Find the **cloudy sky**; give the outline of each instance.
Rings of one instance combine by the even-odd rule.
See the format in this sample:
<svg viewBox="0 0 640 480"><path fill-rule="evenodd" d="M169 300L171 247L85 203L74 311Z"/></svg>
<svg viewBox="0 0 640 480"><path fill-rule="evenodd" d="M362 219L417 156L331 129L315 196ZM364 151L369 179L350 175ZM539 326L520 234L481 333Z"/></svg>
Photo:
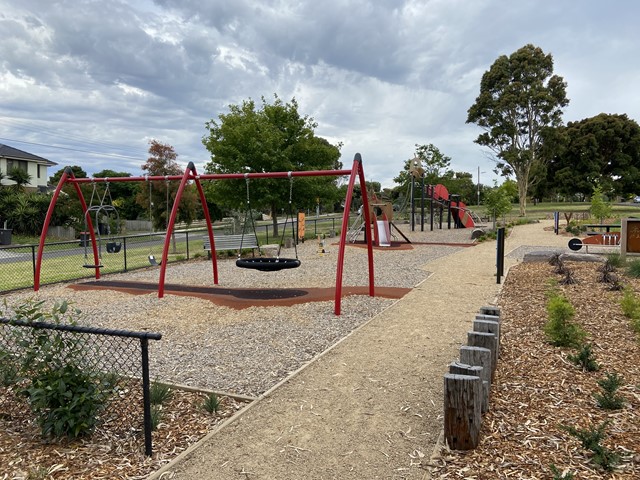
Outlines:
<svg viewBox="0 0 640 480"><path fill-rule="evenodd" d="M181 164L193 161L200 171L210 156L201 144L206 122L246 99L297 98L301 112L316 119L316 134L334 142L343 142L342 159L348 168L356 151L362 153L366 177L389 187L406 160L414 156L415 144L432 143L452 159L452 169L481 175L481 183L491 183L493 163L473 141L481 131L473 124L466 125L467 111L478 95L481 76L501 54L509 55L529 42L554 55L555 73L565 78L570 105L565 109L565 122L578 120L602 113L623 113L640 122L640 61L638 56L640 3L634 0L335 0L132 0L125 2L110 0L0 0L0 142L66 165L80 165L90 174L106 168L140 174L151 138L174 146Z"/></svg>

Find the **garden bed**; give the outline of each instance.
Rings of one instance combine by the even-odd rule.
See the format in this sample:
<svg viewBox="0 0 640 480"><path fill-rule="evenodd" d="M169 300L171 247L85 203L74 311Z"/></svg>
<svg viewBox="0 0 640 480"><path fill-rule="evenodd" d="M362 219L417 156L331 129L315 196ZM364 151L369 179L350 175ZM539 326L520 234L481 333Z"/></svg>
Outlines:
<svg viewBox="0 0 640 480"><path fill-rule="evenodd" d="M565 286L556 284L561 278L548 263L527 263L511 268L500 297L502 312L502 341L496 381L492 388L489 412L483 418L480 447L468 452L443 450L432 471L433 478L453 478L476 479L501 478L536 479L546 478L571 479L636 479L640 476L640 336L631 329L630 320L623 315L620 303L623 293L609 290L607 285L597 281L599 264L568 263L579 283ZM546 306L550 287L559 290L575 308L575 319L587 332L599 370L586 373L567 358L576 353L575 349L554 347L547 342L543 329L547 317ZM621 457L620 463L611 473L594 464L592 455L565 427L593 430L607 422L602 445ZM603 393L598 383L606 374L615 372L623 377L623 385L618 389L626 404L619 410L605 410L598 407L593 394ZM621 282L640 293L640 280L621 275ZM551 465L559 472L554 478Z"/></svg>

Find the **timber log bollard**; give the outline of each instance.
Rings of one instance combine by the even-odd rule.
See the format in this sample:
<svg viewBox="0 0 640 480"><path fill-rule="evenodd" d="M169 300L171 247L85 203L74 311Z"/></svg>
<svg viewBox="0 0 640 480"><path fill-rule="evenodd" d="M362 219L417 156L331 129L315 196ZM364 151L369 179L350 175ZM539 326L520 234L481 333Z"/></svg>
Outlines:
<svg viewBox="0 0 640 480"><path fill-rule="evenodd" d="M473 323L473 331L468 332L467 345L460 347L460 359L449 365L449 372L444 377L444 438L450 448L456 450L468 450L476 448L479 443L482 414L489 410L490 387L495 375L500 348L500 307L487 306L481 308Z"/></svg>

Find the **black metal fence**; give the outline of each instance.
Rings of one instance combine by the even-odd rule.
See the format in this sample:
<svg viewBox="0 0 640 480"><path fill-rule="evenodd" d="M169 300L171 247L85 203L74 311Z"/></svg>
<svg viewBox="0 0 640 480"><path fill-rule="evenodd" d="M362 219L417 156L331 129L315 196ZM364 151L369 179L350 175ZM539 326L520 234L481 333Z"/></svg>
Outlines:
<svg viewBox="0 0 640 480"><path fill-rule="evenodd" d="M145 454L152 455L152 449L149 368L149 340L160 340L162 335L158 333L103 329L82 326L19 321L0 318L0 410L3 414L2 421L10 422L15 418L20 418L30 410L25 396L20 393L28 386L29 380L18 373L26 367L20 363L35 353L48 356L48 368L62 368L74 362L73 366L102 388L108 390L104 396L104 408L99 411L93 436L108 435L110 439L117 438L128 441L133 435L134 439L143 437ZM46 345L59 345L56 349L47 348Z"/></svg>
<svg viewBox="0 0 640 480"><path fill-rule="evenodd" d="M160 260L165 239L165 232L121 236L102 235L99 242L100 264L101 274L120 273L152 266L149 261L150 254ZM79 240L46 243L43 252L40 279L40 285L44 285L95 277L93 253L90 240L82 236ZM38 244L0 247L0 293L22 289L33 288ZM207 229L177 230L172 238L168 261L173 262L188 260L206 255L203 249L203 241ZM332 231L336 233L341 225L341 217L323 217L316 219L306 219L306 236L314 236ZM273 240L271 224L255 226L261 240L266 244L280 239Z"/></svg>

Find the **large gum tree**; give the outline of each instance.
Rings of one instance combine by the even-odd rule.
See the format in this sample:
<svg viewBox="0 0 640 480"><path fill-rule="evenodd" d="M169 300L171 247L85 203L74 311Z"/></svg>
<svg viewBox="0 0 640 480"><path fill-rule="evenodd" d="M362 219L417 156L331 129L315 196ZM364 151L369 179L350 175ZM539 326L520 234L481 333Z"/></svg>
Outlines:
<svg viewBox="0 0 640 480"><path fill-rule="evenodd" d="M508 56L500 56L482 77L479 96L468 111L467 123L475 123L485 131L474 142L490 149L495 156L498 171L505 176L514 175L518 186L520 215L526 215L526 200L529 187L544 170L544 165L551 150L550 146L556 128L562 125L562 110L569 102L566 96L566 84L562 77L553 74L553 59L551 54L546 54L538 47L528 44Z"/></svg>

